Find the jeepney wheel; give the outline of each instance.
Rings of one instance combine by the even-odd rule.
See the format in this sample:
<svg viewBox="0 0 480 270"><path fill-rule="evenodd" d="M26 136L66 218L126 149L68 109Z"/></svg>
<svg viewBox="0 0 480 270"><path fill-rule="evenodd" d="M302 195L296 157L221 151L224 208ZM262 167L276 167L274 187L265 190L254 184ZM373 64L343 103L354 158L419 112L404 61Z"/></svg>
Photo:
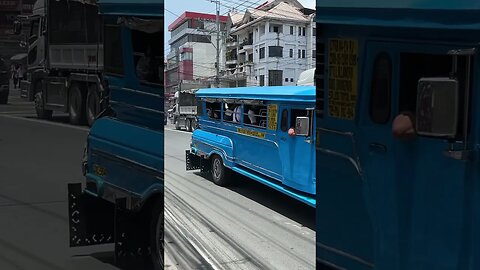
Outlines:
<svg viewBox="0 0 480 270"><path fill-rule="evenodd" d="M213 155L211 158L211 170L213 181L216 184L220 186L226 186L229 184L230 180L230 170L224 166L222 158L218 155Z"/></svg>
<svg viewBox="0 0 480 270"><path fill-rule="evenodd" d="M187 130L188 132L192 132L192 123L191 119L188 119L186 124L187 126Z"/></svg>
<svg viewBox="0 0 480 270"><path fill-rule="evenodd" d="M37 118L42 119L51 119L53 114L53 110L47 110L44 108L42 92L41 81L37 81L35 85L35 89L34 102Z"/></svg>
<svg viewBox="0 0 480 270"><path fill-rule="evenodd" d="M150 225L150 232L151 238L150 236L151 243L150 241L151 251L151 256L153 264L155 270L164 270L164 210L163 212L164 207L162 202L159 198L153 205L151 220Z"/></svg>
<svg viewBox="0 0 480 270"><path fill-rule="evenodd" d="M69 104L68 108L70 124L79 125L83 124L84 120L84 99L79 87L78 84L75 83L71 85L69 92Z"/></svg>
<svg viewBox="0 0 480 270"><path fill-rule="evenodd" d="M86 116L88 125L91 127L97 116L100 112L100 100L96 87L90 87L90 88L87 95L86 104Z"/></svg>

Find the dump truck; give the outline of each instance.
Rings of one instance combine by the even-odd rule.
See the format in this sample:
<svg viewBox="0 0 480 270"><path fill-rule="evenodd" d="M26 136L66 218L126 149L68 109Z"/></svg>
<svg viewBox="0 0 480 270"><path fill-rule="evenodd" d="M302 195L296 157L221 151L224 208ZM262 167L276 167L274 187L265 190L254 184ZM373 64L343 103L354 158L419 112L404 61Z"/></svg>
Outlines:
<svg viewBox="0 0 480 270"><path fill-rule="evenodd" d="M183 128L190 132L194 130L196 125L197 107L197 102L195 98L195 92L199 89L191 89L187 90L181 90L176 92L174 97L175 103L173 114L175 126L176 129L179 130Z"/></svg>
<svg viewBox="0 0 480 270"><path fill-rule="evenodd" d="M18 16L14 26L16 35L22 33L22 27L28 26L29 30L20 45L27 48L28 54L27 59L28 65L26 77L20 83L22 97L34 102L37 117L41 119L48 119L52 117L53 112L68 113L70 122L74 124L82 124L87 123L91 125L100 111L105 108L108 101L108 94L102 85L103 57L102 33L96 0L38 0L34 5L32 16Z"/></svg>

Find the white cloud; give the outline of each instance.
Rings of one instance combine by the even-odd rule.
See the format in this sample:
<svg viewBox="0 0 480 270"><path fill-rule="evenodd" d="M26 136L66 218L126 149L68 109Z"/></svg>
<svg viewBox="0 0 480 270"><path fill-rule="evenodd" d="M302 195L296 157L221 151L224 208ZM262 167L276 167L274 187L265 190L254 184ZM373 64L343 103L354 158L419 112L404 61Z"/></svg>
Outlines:
<svg viewBox="0 0 480 270"><path fill-rule="evenodd" d="M316 0L298 0L303 6L308 8L315 9L316 5Z"/></svg>

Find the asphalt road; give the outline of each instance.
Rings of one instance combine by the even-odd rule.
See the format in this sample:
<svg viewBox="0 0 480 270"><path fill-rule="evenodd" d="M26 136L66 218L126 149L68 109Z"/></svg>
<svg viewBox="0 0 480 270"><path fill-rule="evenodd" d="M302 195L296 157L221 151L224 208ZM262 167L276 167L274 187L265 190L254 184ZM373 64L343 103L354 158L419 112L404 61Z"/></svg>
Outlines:
<svg viewBox="0 0 480 270"><path fill-rule="evenodd" d="M172 130L170 126L165 132L165 184L166 188L165 207L165 236L166 252L172 259L171 264L180 269L315 269L315 213L314 209L278 192L251 180L240 176L235 176L236 184L228 188L217 186L205 175L185 170L185 151L189 146L191 133ZM166 265L165 269L169 269L170 265Z"/></svg>
<svg viewBox="0 0 480 270"><path fill-rule="evenodd" d="M113 247L108 245L99 247L77 248L71 249L68 244L67 183L81 182L83 178L80 165L83 147L87 134L88 128L71 126L65 123L69 120L62 116L57 116L51 121L39 121L34 118L33 105L20 99L17 90L12 90L9 104L0 106L0 270L36 270L91 269L95 270L119 269L113 265Z"/></svg>

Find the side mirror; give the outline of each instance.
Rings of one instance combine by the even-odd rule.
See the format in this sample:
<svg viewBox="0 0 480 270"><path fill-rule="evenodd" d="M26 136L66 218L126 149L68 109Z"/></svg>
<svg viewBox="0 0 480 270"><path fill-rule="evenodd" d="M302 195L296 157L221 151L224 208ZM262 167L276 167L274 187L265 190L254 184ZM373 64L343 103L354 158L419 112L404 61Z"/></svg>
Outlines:
<svg viewBox="0 0 480 270"><path fill-rule="evenodd" d="M310 127L309 122L309 118L307 117L297 117L296 120L295 130L295 134L301 136L308 136L309 134L309 129Z"/></svg>
<svg viewBox="0 0 480 270"><path fill-rule="evenodd" d="M14 24L14 33L17 35L21 34L22 30L22 23L19 21L15 21Z"/></svg>
<svg viewBox="0 0 480 270"><path fill-rule="evenodd" d="M459 109L458 103L459 99L459 83L456 79L446 78L421 78L418 83L417 92L416 125L417 134L427 136L437 137L454 138L457 132L458 117Z"/></svg>

